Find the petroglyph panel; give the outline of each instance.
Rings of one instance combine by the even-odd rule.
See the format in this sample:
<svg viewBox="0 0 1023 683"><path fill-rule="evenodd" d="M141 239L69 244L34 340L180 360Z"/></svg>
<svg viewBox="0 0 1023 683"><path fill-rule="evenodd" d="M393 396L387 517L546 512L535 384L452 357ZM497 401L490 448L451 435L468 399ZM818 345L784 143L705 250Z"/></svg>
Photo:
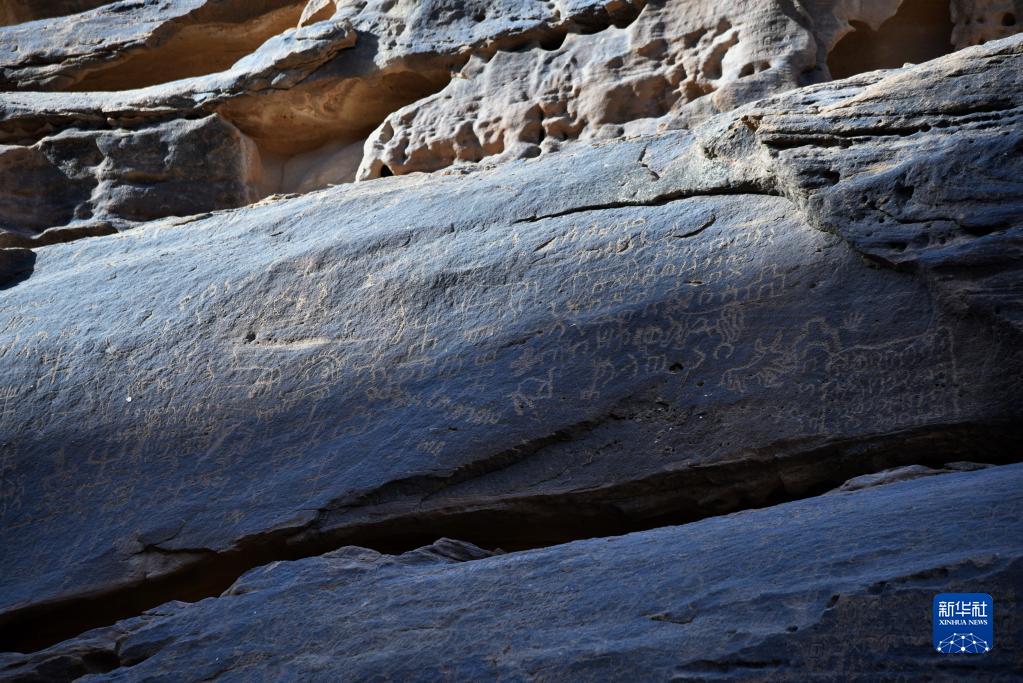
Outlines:
<svg viewBox="0 0 1023 683"><path fill-rule="evenodd" d="M556 218L439 229L404 213L374 241L345 237L328 244L297 239L263 262L230 238L216 257L199 248L180 251L175 267L140 267L135 259L83 249L82 258L109 262L107 280L90 303L96 316L121 316L131 327L115 337L98 324L53 325L69 302L22 287L5 303L0 354L7 362L2 396L4 529L10 539L28 529L67 541L59 569L50 552L9 559L21 571L40 575L52 590L130 575L153 527L177 529L158 545L164 549L223 548L254 533L307 523L316 510L336 509L330 525L366 513L359 501L392 482L473 470L429 494L386 494L394 513L472 491L507 497L622 483L673 466L719 461L779 441L906 430L932 418L957 419L959 407L941 386L957 382L953 333L938 330L923 286L897 273L872 271L837 238L808 228L783 198L751 196L694 198L656 206L586 211ZM587 433L488 465L492 456L582 424ZM130 249L172 253L177 232L141 231ZM74 533L84 523L105 525L110 533L88 537ZM23 414L17 406L43 397L50 409ZM161 292L143 301L125 301L129 291ZM125 539L112 554L104 547L110 537ZM606 424L625 416L612 437ZM774 414L769 424L751 416Z"/></svg>
<svg viewBox="0 0 1023 683"><path fill-rule="evenodd" d="M348 186L190 219L155 222L135 231L40 249L30 277L0 292L0 543L26 549L0 558L5 609L91 591L112 591L214 553L272 538L337 539L354 529L448 519L446 515L573 506L587 500L629 520L659 518L663 505L714 512L714 504L689 498L691 477L717 478L730 495L746 481L735 470L763 469L757 487L798 494L808 478L784 479L772 469L872 463L879 448L891 466L941 457L970 458L976 442L998 455L1017 442L1019 390L1011 369L1020 367L1015 273L1011 165L1017 137L996 134L987 114L1016 106L991 84L1018 79L1018 39L890 76L864 76L863 85L823 86L709 123L698 131L575 147L554 155L463 175L407 176ZM897 88L902 109L926 107L933 92L947 98L946 75L974 59L986 78L959 77L947 87L970 93L986 111L939 109L947 126L898 127L880 114ZM970 182L998 189L982 199L962 199Z"/></svg>

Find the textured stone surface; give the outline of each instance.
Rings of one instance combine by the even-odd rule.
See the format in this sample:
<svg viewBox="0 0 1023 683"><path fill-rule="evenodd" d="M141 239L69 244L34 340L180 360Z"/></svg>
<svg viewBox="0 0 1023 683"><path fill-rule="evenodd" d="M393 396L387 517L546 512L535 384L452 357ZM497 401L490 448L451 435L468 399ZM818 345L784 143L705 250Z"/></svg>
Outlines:
<svg viewBox="0 0 1023 683"><path fill-rule="evenodd" d="M41 19L78 13L94 9L106 3L108 0L4 0L0 5L0 26L21 23Z"/></svg>
<svg viewBox="0 0 1023 683"><path fill-rule="evenodd" d="M185 79L169 85L117 94L93 93L74 95L39 93L8 94L2 106L5 145L0 148L0 174L10 174L0 196L0 245L47 244L83 234L122 229L143 220L241 206L255 201L281 186L285 173L284 165L217 111L224 102L290 87L308 77L318 66L355 43L355 33L349 22L321 22L276 36L225 71L210 76ZM290 170L291 184L301 188L311 175L313 184L337 180L329 164L320 163L317 171L307 168L320 159L314 156ZM355 159L348 162L350 177L359 161Z"/></svg>
<svg viewBox="0 0 1023 683"><path fill-rule="evenodd" d="M0 655L0 678L65 681L90 672L128 680L274 679L751 679L1010 678L1020 669L1019 577L1023 343L1023 37L1015 37L1019 0L778 0L732 3L602 0L123 1L96 7L25 0L0 6L0 123L0 651L42 652ZM990 591L999 605L997 654L945 665L929 653L927 606L935 591Z"/></svg>
<svg viewBox="0 0 1023 683"><path fill-rule="evenodd" d="M302 7L293 0L176 0L169 2L154 0L125 0L101 4L91 11L75 14L63 11L44 21L0 28L0 85L5 90L124 90L222 70L249 54L267 39L296 23Z"/></svg>
<svg viewBox="0 0 1023 683"><path fill-rule="evenodd" d="M793 10L786 14L781 3L683 3L654 0L634 20L595 34L570 35L563 40L538 41L528 50L476 55L447 87L392 114L367 142L367 154L359 173L362 179L377 177L385 166L392 174L437 170L458 161L476 161L494 155L496 161L532 156L559 148L568 140L612 137L685 125L691 121L771 93L811 83L818 56L812 32L804 26L810 20Z"/></svg>
<svg viewBox="0 0 1023 683"><path fill-rule="evenodd" d="M149 129L217 114L226 120L224 146L237 145L235 127L252 140L254 176L247 164L239 169L236 185L254 184L259 198L277 192L301 192L355 179L364 139L391 111L443 87L473 52L511 49L547 35L605 28L613 19L598 0L546 4L523 0L468 5L460 0L433 0L427 3L397 3L385 0L344 4L332 14L314 11L301 22L302 4L277 2L246 4L192 0L188 3L115 3L84 14L0 29L0 59L7 88L121 91L60 93L22 92L0 95L0 144L22 148L10 153L34 157L42 177L18 191L33 196L46 195L48 184L67 182L31 149L70 129L94 136L112 130L150 140ZM94 221L83 226L71 208L83 199L68 200L58 192L53 207L40 207L32 220L19 223L20 234L58 230L37 240L46 243L95 232ZM237 194L192 198L192 214L245 203ZM283 12L303 26L276 34ZM49 165L81 165L79 158L51 159ZM225 54L215 59L203 45L214 44ZM189 173L192 166L183 159L176 173ZM250 53L232 65L231 60L241 55L241 40ZM180 52L200 61L192 66L178 57ZM89 199L93 205L108 201L99 193ZM177 64L175 72L158 66L165 63ZM231 41L219 34L237 32ZM262 21L259 32L248 24ZM157 155L159 146L145 152Z"/></svg>
<svg viewBox="0 0 1023 683"><path fill-rule="evenodd" d="M8 158L31 158L29 182L15 192L28 196L49 195L54 184L66 184L70 193L54 192L53 206L36 206L5 244L48 243L132 227L130 215L95 218L109 199L102 193L120 191L112 180L86 199L80 192L90 181L77 158L42 159L35 147L69 129L88 136L114 130L153 141L149 129L217 114L231 125L222 127L225 147L238 145L236 129L251 140L251 164L240 165L234 183L246 192L194 194L191 214L242 204L274 194L312 191L329 185L477 162L498 163L557 150L572 142L616 138L692 126L710 115L799 86L936 57L952 49L1011 34L1018 30L1009 0L987 2L908 0L707 3L703 2L578 0L544 3L527 0L467 3L462 0L332 2L201 0L174 2L115 2L84 13L0 28L0 71L3 87L24 91L0 95L0 144L14 147ZM36 90L117 92L24 92ZM161 216L178 215L170 205ZM188 165L171 173L190 173Z"/></svg>
<svg viewBox="0 0 1023 683"><path fill-rule="evenodd" d="M808 680L1015 680L1023 662L1020 578L1023 574L1023 466L1016 465L879 486L675 527L494 557L449 543L393 558L353 547L297 562L278 563L246 574L221 597L190 605L175 603L28 658L0 655L0 680L65 680L89 671L106 673L81 680L424 680ZM982 590L996 596L996 646L984 657L938 657L931 651L929 614L935 592ZM950 510L969 510L980 526L945 523Z"/></svg>
<svg viewBox="0 0 1023 683"><path fill-rule="evenodd" d="M952 17L955 24L954 43L961 47L982 44L988 41L1009 36L1017 32L1023 16L1023 2L1019 0L958 0L951 4Z"/></svg>
<svg viewBox="0 0 1023 683"><path fill-rule="evenodd" d="M493 155L498 162L560 149L568 140L608 138L689 126L711 115L783 90L830 79L935 58L953 49L1016 33L1015 24L1005 26L1006 3L941 2L934 0L813 1L800 3L756 0L722 3L651 0L633 23L591 35L570 35L562 42L539 43L531 50L474 56L456 79L439 92L396 111L368 140L359 178L377 178L385 166L391 174L435 170L457 162L474 162Z"/></svg>
<svg viewBox="0 0 1023 683"><path fill-rule="evenodd" d="M943 468L933 468L920 465L912 465L893 468L852 478L843 484L835 491L856 491L880 485L938 475L956 471L972 471L984 468L988 465L966 462L947 463Z"/></svg>
<svg viewBox="0 0 1023 683"><path fill-rule="evenodd" d="M212 209L236 207L257 200L261 171L254 143L216 114L199 120L178 120L135 130L93 131L66 130L28 147L7 146L0 150L0 246L32 246L62 239L70 230L98 234L113 232L116 225L175 215L191 215L197 205ZM49 231L37 238L40 230L68 224L72 226ZM46 202L39 201L39 194L45 195Z"/></svg>
<svg viewBox="0 0 1023 683"><path fill-rule="evenodd" d="M8 635L30 623L40 639L85 597L209 590L240 566L357 542L384 544L447 535L517 547L713 514L830 488L849 477L899 465L1015 458L1020 435L1020 157L1023 39L1013 38L901 71L804 89L711 120L693 131L590 146L466 175L414 176L341 187L205 217L152 223L135 231L38 250L32 276L3 293L0 335L4 485L2 542L25 550L2 557L2 607Z"/></svg>

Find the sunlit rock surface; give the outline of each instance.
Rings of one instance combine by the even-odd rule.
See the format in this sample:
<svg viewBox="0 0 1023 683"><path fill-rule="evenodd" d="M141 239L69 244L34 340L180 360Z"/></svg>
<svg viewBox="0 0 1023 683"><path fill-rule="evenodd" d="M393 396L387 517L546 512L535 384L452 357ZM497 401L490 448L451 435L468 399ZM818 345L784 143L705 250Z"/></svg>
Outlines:
<svg viewBox="0 0 1023 683"><path fill-rule="evenodd" d="M0 348L0 652L0 675L14 680L71 680L89 672L127 680L444 678L515 679L887 677L1013 677L1020 660L1019 621L1001 616L998 654L953 670L929 651L928 601L939 591L991 592L1004 615L1018 603L1023 341L1023 47L1012 2L639 2L580 0L553 2L156 2L142 0L63 10L25 2L0 40ZM969 498L983 521L930 522ZM889 622L864 617L890 598ZM571 583L572 605L555 597Z"/></svg>
<svg viewBox="0 0 1023 683"><path fill-rule="evenodd" d="M0 245L41 245L131 228L141 220L134 206L122 210L115 195L135 180L104 168L105 156L67 149L60 136L69 130L88 147L107 132L133 140L140 153L167 156L170 167L144 181L156 185L196 171L188 154L166 155L166 131L214 114L222 118L223 145L246 150L231 179L213 178L231 190L191 192L191 211L171 203L151 205L145 212L164 218L241 205L278 193L302 193L354 180L533 157L582 141L627 137L693 126L709 116L778 92L880 68L895 68L1015 33L1017 10L1008 2L904 0L709 3L666 0L564 0L560 2L431 0L427 2L295 0L157 2L124 0L85 11L0 28L0 85L14 91L0 96L0 143L12 165L30 157L31 174L17 193L47 198L49 185L68 185L30 211L0 207Z"/></svg>

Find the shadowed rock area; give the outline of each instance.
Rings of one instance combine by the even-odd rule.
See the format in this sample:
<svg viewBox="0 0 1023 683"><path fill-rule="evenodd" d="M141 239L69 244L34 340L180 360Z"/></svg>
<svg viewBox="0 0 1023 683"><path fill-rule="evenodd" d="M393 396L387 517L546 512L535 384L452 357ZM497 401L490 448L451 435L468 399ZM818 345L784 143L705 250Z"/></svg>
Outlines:
<svg viewBox="0 0 1023 683"><path fill-rule="evenodd" d="M105 672L82 680L162 680L184 670L197 679L258 680L295 676L306 680L491 680L502 679L609 680L637 676L651 680L735 678L758 681L805 677L835 680L835 672L911 677L925 673L935 680L1010 680L1023 655L1013 635L1020 633L1023 510L1018 502L1023 466L1017 465L894 484L630 535L570 543L531 552L492 556L472 546L447 542L394 557L351 546L297 562L281 562L246 574L220 597L193 604L173 603L19 661L0 655L1 675L30 677ZM934 657L926 628L906 630L901 615L927 614L936 591L971 590L978 585L999 596L998 630L1006 635L1004 647L964 662ZM983 532L962 536L960 526L934 522L961 505L984 521Z"/></svg>
<svg viewBox="0 0 1023 683"><path fill-rule="evenodd" d="M822 2L525 2L141 1L12 16L0 39L0 337L0 653L0 680L790 680L1014 678L1023 658L1018 592L1023 571L1023 440L1023 36L1015 36L1013 2ZM930 600L940 592L989 592L996 601L997 649L974 658L937 657L930 644ZM225 36L209 59L178 59L213 41Z"/></svg>

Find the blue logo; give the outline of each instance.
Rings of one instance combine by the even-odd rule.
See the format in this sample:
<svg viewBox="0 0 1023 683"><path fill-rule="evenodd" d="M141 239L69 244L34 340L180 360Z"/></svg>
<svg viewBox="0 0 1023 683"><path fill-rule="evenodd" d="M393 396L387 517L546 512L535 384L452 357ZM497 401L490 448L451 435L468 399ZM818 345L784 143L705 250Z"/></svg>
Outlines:
<svg viewBox="0 0 1023 683"><path fill-rule="evenodd" d="M932 608L933 620L933 646L937 652L944 654L961 655L986 653L994 647L994 605L991 595L980 593L951 593L935 595Z"/></svg>

